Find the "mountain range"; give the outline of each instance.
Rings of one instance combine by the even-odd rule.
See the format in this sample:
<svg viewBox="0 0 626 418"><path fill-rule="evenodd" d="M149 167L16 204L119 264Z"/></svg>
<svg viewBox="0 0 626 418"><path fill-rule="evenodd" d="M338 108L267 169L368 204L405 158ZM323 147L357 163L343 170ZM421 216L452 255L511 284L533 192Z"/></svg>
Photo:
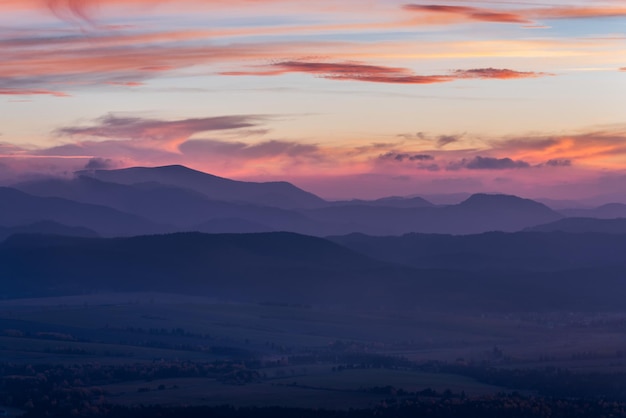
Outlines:
<svg viewBox="0 0 626 418"><path fill-rule="evenodd" d="M163 167L84 171L69 179L50 178L0 188L0 297L21 297L108 291L155 291L185 293L238 301L264 301L350 307L457 310L612 309L621 306L626 295L624 249L626 245L626 219L598 219L622 213L620 204L588 209L555 210L537 201L504 194L473 194L454 204L435 204L417 196L361 200L327 201L285 182L258 183L229 180L179 166ZM567 215L582 210L599 218L572 218Z"/></svg>
<svg viewBox="0 0 626 418"><path fill-rule="evenodd" d="M167 233L179 231L197 231L210 233L287 231L316 236L342 235L352 233L363 233L371 235L399 235L410 233L474 234L491 231L513 232L557 221L567 216L568 211L556 211L539 202L505 194L474 194L456 204L436 205L421 197L393 197L371 200L326 201L287 182L254 183L230 180L180 166L140 167L116 170L91 170L79 172L71 179L53 178L21 183L0 190L0 226L11 227L45 220L92 230L102 236L123 236ZM607 208L598 208L599 213L608 214Z"/></svg>

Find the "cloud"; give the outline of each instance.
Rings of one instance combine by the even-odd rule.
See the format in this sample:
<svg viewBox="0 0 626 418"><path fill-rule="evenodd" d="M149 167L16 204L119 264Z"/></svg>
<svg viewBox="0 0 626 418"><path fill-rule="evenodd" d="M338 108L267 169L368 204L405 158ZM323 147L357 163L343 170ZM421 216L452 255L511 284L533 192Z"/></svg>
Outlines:
<svg viewBox="0 0 626 418"><path fill-rule="evenodd" d="M487 157L477 156L471 159L464 159L450 163L447 168L448 170L455 171L463 168L471 170L496 170L519 169L529 168L532 166L528 162L520 160L514 160L507 157L503 158Z"/></svg>
<svg viewBox="0 0 626 418"><path fill-rule="evenodd" d="M64 92L42 89L18 89L4 88L0 88L0 95L17 96L48 95L58 97L69 97L70 95Z"/></svg>
<svg viewBox="0 0 626 418"><path fill-rule="evenodd" d="M73 17L82 21L91 22L90 11L93 7L97 5L98 1L94 0L46 0L47 8L56 16L65 20Z"/></svg>
<svg viewBox="0 0 626 418"><path fill-rule="evenodd" d="M618 71L626 71L626 67L622 67L618 69L620 70Z"/></svg>
<svg viewBox="0 0 626 418"><path fill-rule="evenodd" d="M457 70L453 71L454 76L458 78L468 78L491 79L506 79L529 78L533 78L551 75L543 72L522 72L508 69L486 68L477 68L479 69Z"/></svg>
<svg viewBox="0 0 626 418"><path fill-rule="evenodd" d="M335 80L349 80L382 83L409 84L430 84L451 81L450 76L423 76L414 74L411 70L405 68L371 65L358 62L321 62L299 61L284 61L271 64L258 71L240 71L222 72L221 74L235 76L249 75L272 76L290 73L304 73L313 74L323 78Z"/></svg>
<svg viewBox="0 0 626 418"><path fill-rule="evenodd" d="M396 161L400 162L407 161L429 161L434 160L435 157L431 155L425 154L398 153L395 152L387 152L389 153L379 155L378 159L385 161Z"/></svg>
<svg viewBox="0 0 626 418"><path fill-rule="evenodd" d="M300 157L302 156L313 157L317 155L319 151L319 146L312 144L302 144L297 142L273 140L250 144L242 142L231 142L216 140L202 140L191 140L184 143L179 147L181 152L186 155L209 155L222 157L255 159L279 156Z"/></svg>
<svg viewBox="0 0 626 418"><path fill-rule="evenodd" d="M519 160L515 161L510 158L497 158L476 156L475 158L467 162L464 166L468 169L473 169L480 170L478 169L494 170L528 168L530 167L530 164L524 161Z"/></svg>
<svg viewBox="0 0 626 418"><path fill-rule="evenodd" d="M267 119L267 117L256 115L240 115L185 119L168 121L168 120L149 119L136 117L123 117L110 114L96 120L97 124L89 126L76 126L60 128L54 132L59 136L75 136L104 138L116 140L125 140L142 141L162 146L166 149L174 151L194 134L210 131L233 130L244 128L256 127L260 121Z"/></svg>
<svg viewBox="0 0 626 418"><path fill-rule="evenodd" d="M438 171L441 169L439 165L434 163L430 164L420 163L415 167L421 170L424 170L434 172Z"/></svg>
<svg viewBox="0 0 626 418"><path fill-rule="evenodd" d="M450 74L434 75L419 75L414 73L408 68L374 65L357 62L323 62L301 61L284 61L262 66L258 70L249 71L231 71L221 72L220 75L239 76L275 76L290 73L303 73L312 74L322 78L333 80L347 80L380 83L403 84L428 84L449 82L461 79L506 79L542 77L550 74L539 72L522 72L509 69L483 68L460 70L454 70Z"/></svg>
<svg viewBox="0 0 626 418"><path fill-rule="evenodd" d="M460 138L458 136L452 135L442 135L438 137L437 142L437 146L441 148L449 144L453 143L458 142Z"/></svg>
<svg viewBox="0 0 626 418"><path fill-rule="evenodd" d="M543 26L534 23L538 20L581 19L616 17L626 17L626 7L601 6L591 7L566 6L540 7L522 7L511 10L491 8L484 8L465 6L407 4L403 6L404 10L418 14L437 15L454 18L449 20L438 21L437 23L455 23L459 21L521 24L527 27L535 28Z"/></svg>
<svg viewBox="0 0 626 418"><path fill-rule="evenodd" d="M121 166L121 163L107 158L91 158L84 167L85 169L90 170L95 170L108 169L115 168Z"/></svg>
<svg viewBox="0 0 626 418"><path fill-rule="evenodd" d="M404 6L404 9L415 12L435 13L459 15L469 20L488 22L513 23L529 24L533 23L519 14L511 12L497 11L488 9L462 6L434 5L421 5L409 4Z"/></svg>
<svg viewBox="0 0 626 418"><path fill-rule="evenodd" d="M572 165L572 161L569 159L552 159L545 162L546 167L547 166L552 167L569 167Z"/></svg>

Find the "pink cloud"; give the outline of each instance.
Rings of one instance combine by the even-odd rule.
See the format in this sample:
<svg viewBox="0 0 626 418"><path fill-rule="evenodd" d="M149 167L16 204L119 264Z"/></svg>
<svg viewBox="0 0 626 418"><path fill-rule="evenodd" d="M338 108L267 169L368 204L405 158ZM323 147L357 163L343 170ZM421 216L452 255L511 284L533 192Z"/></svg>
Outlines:
<svg viewBox="0 0 626 418"><path fill-rule="evenodd" d="M64 92L42 89L20 89L4 88L0 88L0 95L15 96L21 96L44 95L48 95L58 97L69 97L70 95Z"/></svg>
<svg viewBox="0 0 626 418"><path fill-rule="evenodd" d="M581 7L575 6L528 8L521 8L513 10L483 8L464 6L407 4L403 6L404 10L425 15L437 15L453 17L458 21L473 21L503 23L516 23L531 27L538 27L533 22L537 20L601 18L612 17L626 17L626 7L614 7L610 6L600 7ZM455 23L451 21L438 23Z"/></svg>
<svg viewBox="0 0 626 418"><path fill-rule="evenodd" d="M479 69L457 70L453 71L454 77L461 78L497 79L507 79L530 78L540 77L550 75L542 72L522 72L508 69L486 68L477 68Z"/></svg>
<svg viewBox="0 0 626 418"><path fill-rule="evenodd" d="M509 12L503 12L487 9L473 7L440 5L420 5L410 4L403 7L406 10L418 12L447 14L463 16L465 19L487 22L514 23L532 23L520 14Z"/></svg>
<svg viewBox="0 0 626 418"><path fill-rule="evenodd" d="M312 74L329 80L346 80L381 83L404 84L427 84L448 82L460 79L509 79L539 77L549 75L541 72L523 72L507 69L485 68L462 70L457 70L445 75L417 75L407 68L373 65L356 62L322 62L300 61L284 61L265 66L261 66L259 70L247 71L236 71L222 72L221 75L240 76L248 76L252 75L263 76L274 76L289 73L303 73Z"/></svg>
<svg viewBox="0 0 626 418"><path fill-rule="evenodd" d="M141 141L149 143L156 143L168 150L176 151L179 145L186 142L193 134L210 131L231 130L254 127L261 121L268 118L262 116L242 115L185 119L169 121L131 117L124 117L112 115L108 115L99 119L95 125L87 126L66 127L57 130L56 134L62 136L98 137L116 140L123 139L132 139L137 142Z"/></svg>

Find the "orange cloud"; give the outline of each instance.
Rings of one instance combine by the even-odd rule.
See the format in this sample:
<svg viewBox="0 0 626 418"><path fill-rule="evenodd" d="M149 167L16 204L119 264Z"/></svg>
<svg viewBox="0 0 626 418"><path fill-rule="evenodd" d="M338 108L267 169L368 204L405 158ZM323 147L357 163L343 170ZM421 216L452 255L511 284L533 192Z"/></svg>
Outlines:
<svg viewBox="0 0 626 418"><path fill-rule="evenodd" d="M549 75L541 72L523 72L507 69L485 68L478 68L480 69L456 70L453 73L456 78L478 78L482 79L486 78L497 79L506 79L529 78L539 77Z"/></svg>
<svg viewBox="0 0 626 418"><path fill-rule="evenodd" d="M476 7L441 5L428 5L408 4L403 6L403 9L412 12L428 15L441 15L445 16L456 17L457 21L472 21L506 23L516 23L535 26L534 21L538 20L600 18L613 17L622 17L626 16L626 7L579 7L575 6L555 7L531 8L521 8L513 10L480 8Z"/></svg>
<svg viewBox="0 0 626 418"><path fill-rule="evenodd" d="M470 78L481 79L507 79L537 77L548 75L540 72L521 72L508 69L485 68L462 70L456 70L447 75L416 75L410 69L397 67L390 67L366 64L358 62L321 62L299 61L284 61L264 66L258 71L241 71L221 72L222 75L240 76L245 75L273 76L288 73L304 73L313 74L323 78L334 80L347 80L382 83L405 84L427 84L449 82L458 79L466 79Z"/></svg>
<svg viewBox="0 0 626 418"><path fill-rule="evenodd" d="M406 10L418 12L458 15L470 20L489 22L514 23L526 23L530 24L531 22L519 14L510 12L503 12L480 8L461 6L435 5L420 5L410 4L403 7Z"/></svg>
<svg viewBox="0 0 626 418"><path fill-rule="evenodd" d="M63 92L41 89L0 89L0 95L17 96L45 95L49 95L57 97L69 97L69 95Z"/></svg>

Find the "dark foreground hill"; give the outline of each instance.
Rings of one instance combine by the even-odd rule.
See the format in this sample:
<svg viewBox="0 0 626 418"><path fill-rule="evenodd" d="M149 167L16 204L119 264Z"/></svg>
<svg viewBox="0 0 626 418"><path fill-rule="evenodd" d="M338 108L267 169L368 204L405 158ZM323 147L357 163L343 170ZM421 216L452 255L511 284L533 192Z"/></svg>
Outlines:
<svg viewBox="0 0 626 418"><path fill-rule="evenodd" d="M509 233L495 232L460 236L436 234L408 234L401 236L376 237L359 234L331 237L332 241L374 258L417 268L440 268L469 271L553 271L626 265L624 250L626 246L626 234L585 233L577 234L558 232L527 232Z"/></svg>
<svg viewBox="0 0 626 418"><path fill-rule="evenodd" d="M514 268L485 271L457 268L412 268L375 260L327 240L290 233L218 234L183 233L168 235L110 239L98 239L18 235L10 238L0 246L0 297L13 297L80 294L107 291L167 292L212 297L224 300L308 304L366 309L429 309L441 311L460 311L602 310L621 309L626 292L623 264L599 263L587 268L575 268L546 272L526 272Z"/></svg>

